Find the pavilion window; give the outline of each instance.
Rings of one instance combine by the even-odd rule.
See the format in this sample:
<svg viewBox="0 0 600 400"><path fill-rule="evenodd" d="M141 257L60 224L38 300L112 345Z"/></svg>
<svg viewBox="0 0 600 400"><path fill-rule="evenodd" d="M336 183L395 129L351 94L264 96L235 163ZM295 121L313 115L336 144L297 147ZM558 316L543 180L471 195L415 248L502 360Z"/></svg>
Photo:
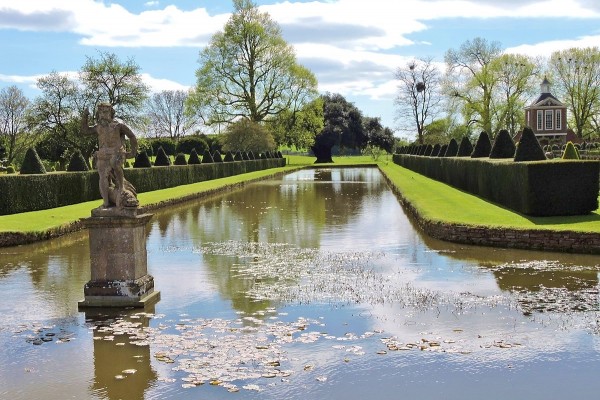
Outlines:
<svg viewBox="0 0 600 400"><path fill-rule="evenodd" d="M537 129L538 131L543 130L543 112L542 110L538 110L537 113Z"/></svg>
<svg viewBox="0 0 600 400"><path fill-rule="evenodd" d="M546 110L545 115L545 130L552 130L553 128L553 110Z"/></svg>
<svg viewBox="0 0 600 400"><path fill-rule="evenodd" d="M556 110L555 117L555 129L559 130L562 129L562 115L561 110Z"/></svg>

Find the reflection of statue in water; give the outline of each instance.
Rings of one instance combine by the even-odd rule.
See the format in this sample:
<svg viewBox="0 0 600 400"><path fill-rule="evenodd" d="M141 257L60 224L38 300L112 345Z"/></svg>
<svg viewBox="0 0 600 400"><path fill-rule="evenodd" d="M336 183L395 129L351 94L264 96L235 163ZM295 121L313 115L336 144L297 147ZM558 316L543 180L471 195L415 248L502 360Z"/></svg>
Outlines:
<svg viewBox="0 0 600 400"><path fill-rule="evenodd" d="M103 208L116 207L120 212L125 208L134 208L138 206L137 194L134 187L124 178L123 167L126 157L133 157L137 152L137 140L131 129L124 124L114 119L114 110L111 104L102 103L97 106L97 124L93 126L88 126L89 111L84 109L80 130L85 134L94 134L98 136L99 150L95 153L99 178L99 186L101 195L103 199ZM125 136L130 140L131 151L126 153L125 144Z"/></svg>

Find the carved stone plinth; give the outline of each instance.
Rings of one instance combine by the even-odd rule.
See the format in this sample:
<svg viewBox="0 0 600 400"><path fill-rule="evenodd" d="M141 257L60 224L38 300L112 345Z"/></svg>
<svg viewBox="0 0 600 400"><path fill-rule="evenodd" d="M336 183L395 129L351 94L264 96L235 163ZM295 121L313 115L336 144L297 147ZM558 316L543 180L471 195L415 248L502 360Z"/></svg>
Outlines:
<svg viewBox="0 0 600 400"><path fill-rule="evenodd" d="M159 301L160 293L154 290L154 278L147 273L147 258L145 226L152 216L148 214L129 216L111 216L110 212L100 214L92 212L93 217L82 220L88 229L89 235L91 279L84 287L85 299L79 302L79 307L143 307L149 303Z"/></svg>

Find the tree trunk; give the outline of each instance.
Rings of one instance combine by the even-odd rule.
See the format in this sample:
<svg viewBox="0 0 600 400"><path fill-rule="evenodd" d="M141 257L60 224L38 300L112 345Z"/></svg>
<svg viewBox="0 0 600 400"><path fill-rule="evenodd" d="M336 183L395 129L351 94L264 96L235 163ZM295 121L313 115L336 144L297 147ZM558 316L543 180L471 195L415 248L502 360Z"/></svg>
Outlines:
<svg viewBox="0 0 600 400"><path fill-rule="evenodd" d="M333 145L326 145L315 145L311 147L311 151L312 150L317 159L314 163L333 163L332 156L332 151Z"/></svg>

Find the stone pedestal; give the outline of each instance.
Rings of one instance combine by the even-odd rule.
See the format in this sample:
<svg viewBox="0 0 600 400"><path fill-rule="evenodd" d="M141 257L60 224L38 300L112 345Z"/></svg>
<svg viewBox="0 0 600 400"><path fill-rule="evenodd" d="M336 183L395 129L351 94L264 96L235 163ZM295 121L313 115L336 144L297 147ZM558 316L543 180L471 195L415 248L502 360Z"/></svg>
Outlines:
<svg viewBox="0 0 600 400"><path fill-rule="evenodd" d="M147 273L147 258L145 226L152 216L151 214L124 216L113 216L108 212L94 211L91 218L83 220L89 232L91 279L84 287L85 299L79 302L79 307L143 307L148 304L159 300L161 294L154 290L154 278Z"/></svg>

